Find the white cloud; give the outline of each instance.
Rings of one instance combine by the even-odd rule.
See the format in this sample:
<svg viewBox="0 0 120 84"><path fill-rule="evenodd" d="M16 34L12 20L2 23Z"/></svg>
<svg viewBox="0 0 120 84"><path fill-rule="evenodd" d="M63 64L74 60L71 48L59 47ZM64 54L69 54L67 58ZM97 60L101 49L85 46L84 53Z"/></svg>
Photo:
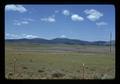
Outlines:
<svg viewBox="0 0 120 84"><path fill-rule="evenodd" d="M21 20L14 20L14 23L13 24L17 26L25 25L30 24L28 23L35 21L33 19L29 18L24 18Z"/></svg>
<svg viewBox="0 0 120 84"><path fill-rule="evenodd" d="M6 35L5 33L5 38L16 39L16 38L20 38L21 37L15 34L13 34L7 33Z"/></svg>
<svg viewBox="0 0 120 84"><path fill-rule="evenodd" d="M38 38L38 36L34 35L29 35L23 34L23 37L26 38L30 39L34 38Z"/></svg>
<svg viewBox="0 0 120 84"><path fill-rule="evenodd" d="M6 35L5 33L5 38L14 39L26 38L30 39L34 38L38 38L38 36L29 34L23 34L19 35L7 33Z"/></svg>
<svg viewBox="0 0 120 84"><path fill-rule="evenodd" d="M55 18L51 17L49 17L48 20L50 22L55 22Z"/></svg>
<svg viewBox="0 0 120 84"><path fill-rule="evenodd" d="M77 14L73 14L71 17L72 20L75 21L83 21L85 19Z"/></svg>
<svg viewBox="0 0 120 84"><path fill-rule="evenodd" d="M17 26L20 26L22 24L18 22L14 22L13 24Z"/></svg>
<svg viewBox="0 0 120 84"><path fill-rule="evenodd" d="M89 9L91 10L86 9L84 12L88 15L87 18L92 21L95 21L101 19L99 18L103 16L103 14L102 13L94 9Z"/></svg>
<svg viewBox="0 0 120 84"><path fill-rule="evenodd" d="M100 26L109 25L105 22L97 22L96 25L98 26Z"/></svg>
<svg viewBox="0 0 120 84"><path fill-rule="evenodd" d="M5 35L5 36L9 36L11 34L8 33L6 34Z"/></svg>
<svg viewBox="0 0 120 84"><path fill-rule="evenodd" d="M64 35L59 36L62 38L66 38L66 36Z"/></svg>
<svg viewBox="0 0 120 84"><path fill-rule="evenodd" d="M70 14L69 10L63 10L62 13L63 14L66 16L70 15Z"/></svg>
<svg viewBox="0 0 120 84"><path fill-rule="evenodd" d="M59 13L59 11L57 10L55 10L55 13Z"/></svg>
<svg viewBox="0 0 120 84"><path fill-rule="evenodd" d="M21 13L26 12L28 10L26 8L21 5L6 5L5 8L6 11L17 11Z"/></svg>
<svg viewBox="0 0 120 84"><path fill-rule="evenodd" d="M29 34L22 34L22 36L21 34L22 38L28 38L29 39L34 38L38 38L38 36Z"/></svg>
<svg viewBox="0 0 120 84"><path fill-rule="evenodd" d="M28 24L30 22L26 21L22 21L21 24Z"/></svg>
<svg viewBox="0 0 120 84"><path fill-rule="evenodd" d="M56 22L55 17L50 17L46 18L41 18L41 21L50 22L55 22L55 20Z"/></svg>
<svg viewBox="0 0 120 84"><path fill-rule="evenodd" d="M26 24L26 25L30 23L27 21L22 20L24 21L22 21L14 20L14 23L13 24L17 26L22 26L20 25Z"/></svg>
<svg viewBox="0 0 120 84"><path fill-rule="evenodd" d="M36 21L34 19L28 18L23 18L23 20L31 22Z"/></svg>

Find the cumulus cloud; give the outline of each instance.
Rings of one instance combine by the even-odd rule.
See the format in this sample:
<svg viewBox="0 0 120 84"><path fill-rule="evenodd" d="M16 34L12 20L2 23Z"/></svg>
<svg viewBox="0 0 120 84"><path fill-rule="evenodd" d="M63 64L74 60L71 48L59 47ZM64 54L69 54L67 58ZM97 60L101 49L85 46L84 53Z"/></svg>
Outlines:
<svg viewBox="0 0 120 84"><path fill-rule="evenodd" d="M8 36L17 37L17 35L8 33L5 35Z"/></svg>
<svg viewBox="0 0 120 84"><path fill-rule="evenodd" d="M57 10L55 10L55 13L59 13L59 11Z"/></svg>
<svg viewBox="0 0 120 84"><path fill-rule="evenodd" d="M17 26L20 26L24 24L29 24L29 22L27 21L22 21L14 20L14 23L13 24Z"/></svg>
<svg viewBox="0 0 120 84"><path fill-rule="evenodd" d="M99 26L103 26L108 24L105 22L97 22L96 25Z"/></svg>
<svg viewBox="0 0 120 84"><path fill-rule="evenodd" d="M7 33L6 35L5 33L5 38L14 39L19 39L21 37L19 35Z"/></svg>
<svg viewBox="0 0 120 84"><path fill-rule="evenodd" d="M68 10L64 10L63 9L62 14L66 16L70 15L70 11Z"/></svg>
<svg viewBox="0 0 120 84"><path fill-rule="evenodd" d="M66 38L66 36L64 35L59 36L62 38Z"/></svg>
<svg viewBox="0 0 120 84"><path fill-rule="evenodd" d="M35 35L31 35L23 34L23 38L26 38L30 39L34 38L38 38L39 37Z"/></svg>
<svg viewBox="0 0 120 84"><path fill-rule="evenodd" d="M23 18L23 20L31 22L36 21L34 19L28 18Z"/></svg>
<svg viewBox="0 0 120 84"><path fill-rule="evenodd" d="M83 21L85 19L77 14L73 14L71 17L72 20L75 21Z"/></svg>
<svg viewBox="0 0 120 84"><path fill-rule="evenodd" d="M56 22L55 17L50 17L46 18L41 18L41 21L50 22L55 22L55 20Z"/></svg>
<svg viewBox="0 0 120 84"><path fill-rule="evenodd" d="M5 8L6 11L17 11L21 13L26 12L28 10L26 8L21 5L6 5Z"/></svg>
<svg viewBox="0 0 120 84"><path fill-rule="evenodd" d="M35 21L33 19L29 18L24 18L21 20L14 20L14 23L13 24L17 26L25 25L30 24L28 23Z"/></svg>
<svg viewBox="0 0 120 84"><path fill-rule="evenodd" d="M13 25L20 26L22 24L19 22L14 22Z"/></svg>
<svg viewBox="0 0 120 84"><path fill-rule="evenodd" d="M30 22L26 21L23 21L20 23L24 24L28 24Z"/></svg>
<svg viewBox="0 0 120 84"><path fill-rule="evenodd" d="M89 9L91 10L86 9L84 12L88 15L87 18L92 21L95 21L100 19L103 15L102 13L94 9Z"/></svg>
<svg viewBox="0 0 120 84"><path fill-rule="evenodd" d="M25 38L30 39L34 38L38 38L38 36L29 34L23 34L19 35L7 33L6 35L5 33L5 38L14 39L18 39Z"/></svg>

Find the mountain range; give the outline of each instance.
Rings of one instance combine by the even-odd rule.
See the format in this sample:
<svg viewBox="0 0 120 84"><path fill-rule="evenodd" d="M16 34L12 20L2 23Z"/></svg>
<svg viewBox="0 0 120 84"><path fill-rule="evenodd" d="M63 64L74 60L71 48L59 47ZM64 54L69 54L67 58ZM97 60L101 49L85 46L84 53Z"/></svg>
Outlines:
<svg viewBox="0 0 120 84"><path fill-rule="evenodd" d="M23 39L6 39L5 42L13 42L11 43L16 42L14 43L18 42L16 43L21 42L33 43L38 44L67 44L72 45L76 44L83 45L111 45L109 44L114 45L115 45L115 40L110 41L112 42L108 41L91 41L93 42L81 40L76 39L62 38L57 38L49 40L48 39L38 38L29 39L25 38L21 38Z"/></svg>

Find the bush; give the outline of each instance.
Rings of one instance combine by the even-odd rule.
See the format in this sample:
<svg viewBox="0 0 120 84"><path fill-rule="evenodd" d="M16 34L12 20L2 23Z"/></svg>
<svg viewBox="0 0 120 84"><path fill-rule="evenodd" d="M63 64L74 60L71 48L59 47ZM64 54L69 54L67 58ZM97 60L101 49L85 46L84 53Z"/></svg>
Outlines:
<svg viewBox="0 0 120 84"><path fill-rule="evenodd" d="M38 70L39 73L44 72L43 70Z"/></svg>
<svg viewBox="0 0 120 84"><path fill-rule="evenodd" d="M24 66L23 69L28 69L28 68Z"/></svg>
<svg viewBox="0 0 120 84"><path fill-rule="evenodd" d="M102 79L109 79L111 77L109 75L105 74L103 74L101 78Z"/></svg>
<svg viewBox="0 0 120 84"><path fill-rule="evenodd" d="M94 74L93 78L96 79L101 79L101 76L99 74L95 73Z"/></svg>
<svg viewBox="0 0 120 84"><path fill-rule="evenodd" d="M65 76L65 74L58 72L54 73L53 72L52 77L61 77Z"/></svg>

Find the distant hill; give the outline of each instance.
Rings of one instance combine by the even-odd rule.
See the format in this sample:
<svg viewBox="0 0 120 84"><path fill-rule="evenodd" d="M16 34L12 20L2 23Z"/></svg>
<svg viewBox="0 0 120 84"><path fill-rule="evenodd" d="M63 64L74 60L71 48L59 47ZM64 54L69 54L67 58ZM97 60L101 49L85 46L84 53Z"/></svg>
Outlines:
<svg viewBox="0 0 120 84"><path fill-rule="evenodd" d="M67 44L72 45L76 44L83 45L110 45L110 41L96 41L92 42L80 40L75 39L61 38L57 38L50 40L45 39L41 38L37 38L29 39L24 38L22 39L8 39L4 41L7 42L12 42L12 43L16 42L14 43L19 42L25 42L29 43L42 44ZM111 45L115 45L115 41L113 41L115 40L111 41Z"/></svg>

